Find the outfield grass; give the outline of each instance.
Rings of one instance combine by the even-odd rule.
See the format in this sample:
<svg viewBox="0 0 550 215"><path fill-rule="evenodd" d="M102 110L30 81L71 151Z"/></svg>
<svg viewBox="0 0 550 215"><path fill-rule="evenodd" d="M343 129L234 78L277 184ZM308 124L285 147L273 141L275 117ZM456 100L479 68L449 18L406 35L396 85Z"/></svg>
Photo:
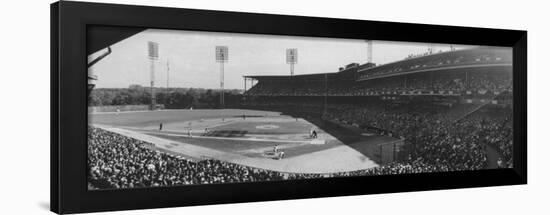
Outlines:
<svg viewBox="0 0 550 215"><path fill-rule="evenodd" d="M156 126L162 123L169 123L203 119L222 118L238 117L244 114L250 116L261 116L270 115L277 116L282 115L278 112L235 109L210 109L190 110L184 109L186 110L173 110L151 111L122 112L118 113L101 113L89 114L89 124L99 124L115 126L145 127L150 126Z"/></svg>

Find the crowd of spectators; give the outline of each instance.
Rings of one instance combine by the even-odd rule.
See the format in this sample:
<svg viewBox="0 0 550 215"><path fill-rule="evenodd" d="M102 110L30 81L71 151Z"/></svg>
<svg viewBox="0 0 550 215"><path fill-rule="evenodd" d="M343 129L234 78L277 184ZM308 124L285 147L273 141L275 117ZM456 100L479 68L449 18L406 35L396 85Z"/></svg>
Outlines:
<svg viewBox="0 0 550 215"><path fill-rule="evenodd" d="M477 125L477 129L484 131L482 140L481 138L482 143L489 145L498 150L498 152L502 155L500 167L512 167L513 160L512 156L513 148L513 133L512 114L510 110L507 110L497 114L493 113L489 114L489 116L485 116L482 114L474 114L466 118L465 120Z"/></svg>
<svg viewBox="0 0 550 215"><path fill-rule="evenodd" d="M88 181L91 187L100 189L111 188L124 188L170 186L180 185L199 184L226 183L281 180L292 177L287 174L253 168L226 162L210 159L194 161L178 156L158 151L149 143L107 131L99 128L89 127L88 132Z"/></svg>
<svg viewBox="0 0 550 215"><path fill-rule="evenodd" d="M426 108L421 106L401 105L392 106L371 104L367 106L343 105L331 106L325 117L343 124L354 125L362 128L375 127L383 134L404 139L409 147L409 157L402 162L406 164L419 163L427 164L439 169L453 170L468 170L481 169L487 167L486 147L493 147L499 149L503 162L501 167L507 167L512 165L512 135L511 112L485 113L481 110L460 119L452 118L446 109L438 109Z"/></svg>

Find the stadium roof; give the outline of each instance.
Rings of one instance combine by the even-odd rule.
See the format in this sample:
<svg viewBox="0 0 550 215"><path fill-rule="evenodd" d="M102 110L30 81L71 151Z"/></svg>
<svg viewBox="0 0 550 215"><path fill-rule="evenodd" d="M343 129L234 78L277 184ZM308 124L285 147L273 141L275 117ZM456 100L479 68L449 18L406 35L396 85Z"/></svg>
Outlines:
<svg viewBox="0 0 550 215"><path fill-rule="evenodd" d="M360 72L364 71L369 70L379 69L385 67L394 66L400 64L408 64L415 63L419 61L423 61L430 60L438 58L450 58L459 56L463 55L472 56L478 54L486 54L486 53L500 50L502 51L508 48L492 47L477 47L475 48L463 49L451 51L439 52L432 54L423 55L396 61L385 64L378 65L378 66L361 69L360 68Z"/></svg>
<svg viewBox="0 0 550 215"><path fill-rule="evenodd" d="M311 80L320 79L324 80L326 74L329 79L335 80L333 79L337 78L341 80L346 79L348 80L351 79L355 80L356 76L357 70L367 64L363 64L365 65L351 67L341 70L337 72L328 73L324 73L304 74L291 76L287 75L254 75L242 76L248 78L267 80L274 80L272 81L281 80L288 80L292 77L294 79L306 79Z"/></svg>
<svg viewBox="0 0 550 215"><path fill-rule="evenodd" d="M441 52L433 54L410 58L374 67L359 69L359 80L366 80L385 77L422 72L450 69L471 68L478 67L501 66L512 66L512 52L510 48L494 47L476 47L478 48L465 49L445 52Z"/></svg>
<svg viewBox="0 0 550 215"><path fill-rule="evenodd" d="M477 47L475 48L465 49L438 53L409 58L391 63L375 66L364 64L337 72L331 73L308 74L291 76L285 75L278 75L270 76L258 75L242 76L246 78L251 78L259 80L282 81L293 79L323 80L326 74L333 80L336 78L343 79L366 80L407 74L450 69L466 69L494 67L510 67L512 64L512 53L510 48L496 47Z"/></svg>
<svg viewBox="0 0 550 215"><path fill-rule="evenodd" d="M324 79L325 75L332 77L336 76L339 73L319 73L315 74L306 74L290 76L291 75L256 75L242 76L246 78L251 78L259 80L261 79L264 80L272 80L274 81L281 80L298 79L310 79L308 80L317 79Z"/></svg>

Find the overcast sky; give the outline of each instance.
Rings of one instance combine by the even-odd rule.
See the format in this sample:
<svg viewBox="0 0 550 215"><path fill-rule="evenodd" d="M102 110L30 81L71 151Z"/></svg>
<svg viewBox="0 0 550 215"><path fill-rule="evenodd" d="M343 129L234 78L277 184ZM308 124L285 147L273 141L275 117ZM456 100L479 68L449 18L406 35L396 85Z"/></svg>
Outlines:
<svg viewBox="0 0 550 215"><path fill-rule="evenodd" d="M165 87L167 82L167 61L169 61L169 87L219 88L220 76L220 65L215 60L215 46L221 45L229 47L229 60L225 65L225 89L243 89L244 82L242 76L247 75L290 75L290 69L286 61L286 48L298 48L298 62L295 66L295 74L303 74L337 72L338 68L353 62L362 63L367 62L367 42L362 40L305 37L203 32L190 31L149 29L112 45L112 53L91 67L89 72L97 75L96 88L125 88L132 84L137 84L145 86L150 86L150 61L147 55L147 41L153 41L159 43L159 59L155 61L155 87ZM383 64L403 59L410 54L420 54L426 52L430 45L426 43L413 43L378 41L373 41L373 62L377 64ZM433 44L434 50L450 50L450 44ZM89 56L89 61L106 51L101 50ZM469 47L453 45L458 49Z"/></svg>

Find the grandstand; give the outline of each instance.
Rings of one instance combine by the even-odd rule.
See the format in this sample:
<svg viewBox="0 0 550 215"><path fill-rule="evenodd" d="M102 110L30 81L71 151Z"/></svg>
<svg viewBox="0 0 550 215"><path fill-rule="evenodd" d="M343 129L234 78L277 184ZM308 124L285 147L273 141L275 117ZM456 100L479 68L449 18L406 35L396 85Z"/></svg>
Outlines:
<svg viewBox="0 0 550 215"><path fill-rule="evenodd" d="M371 64L358 65L344 69L335 73L314 74L290 76L245 76L245 78L257 80L257 84L245 92L246 96L252 97L259 96L328 96L332 97L345 96L390 96L394 97L407 96L459 96L481 98L485 98L512 91L511 81L512 69L512 58L510 49L481 47L440 53L407 59L383 65L375 66Z"/></svg>
<svg viewBox="0 0 550 215"><path fill-rule="evenodd" d="M412 57L382 65L365 64L352 66L333 73L314 74L290 76L244 76L258 82L245 92L245 102L248 107L294 112L306 112L342 125L403 139L405 143L399 150L406 161L399 161L409 164L420 160L439 169L442 168L450 170L510 167L512 163L511 153L512 139L511 133L512 103L512 51L508 48L486 47L467 48ZM455 156L462 156L461 160Z"/></svg>

